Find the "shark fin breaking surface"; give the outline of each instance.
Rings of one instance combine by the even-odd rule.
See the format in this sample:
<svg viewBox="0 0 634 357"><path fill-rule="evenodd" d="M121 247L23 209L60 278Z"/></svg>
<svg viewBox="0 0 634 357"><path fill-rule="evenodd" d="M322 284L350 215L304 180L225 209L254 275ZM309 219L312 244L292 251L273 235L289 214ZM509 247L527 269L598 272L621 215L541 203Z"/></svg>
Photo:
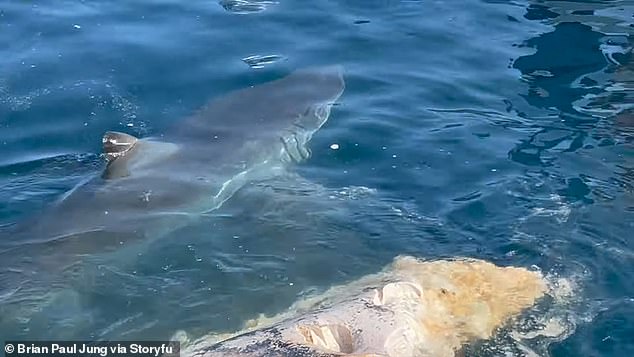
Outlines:
<svg viewBox="0 0 634 357"><path fill-rule="evenodd" d="M113 161L119 157L123 156L130 152L139 139L131 135L124 133L112 131L107 131L104 135L102 139L103 147L103 153L106 159L109 163Z"/></svg>
<svg viewBox="0 0 634 357"><path fill-rule="evenodd" d="M124 158L134 149L139 139L131 135L124 133L112 131L108 131L104 135L102 139L103 148L102 148L107 164L102 176L105 179L110 179L127 176L129 175L126 166Z"/></svg>
<svg viewBox="0 0 634 357"><path fill-rule="evenodd" d="M102 176L105 179L111 179L129 176L134 172L139 174L151 167L156 165L160 166L159 162L163 162L177 152L179 148L178 144L149 139L139 139L133 136L127 134L116 132L107 132L102 140L104 146L103 151L107 161L107 165Z"/></svg>

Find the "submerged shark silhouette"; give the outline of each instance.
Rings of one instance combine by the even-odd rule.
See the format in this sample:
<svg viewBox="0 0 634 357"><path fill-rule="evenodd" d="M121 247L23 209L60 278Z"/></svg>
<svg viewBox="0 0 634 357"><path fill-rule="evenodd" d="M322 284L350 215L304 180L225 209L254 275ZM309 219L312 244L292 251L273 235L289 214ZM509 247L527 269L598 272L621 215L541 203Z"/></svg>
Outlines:
<svg viewBox="0 0 634 357"><path fill-rule="evenodd" d="M25 227L26 239L17 239L16 244L51 242L63 241L70 237L89 234L96 235L103 239L125 240L124 234L155 237L184 225L188 220L200 214L216 210L238 190L250 181L265 180L281 174L288 163L303 161L311 155L306 145L315 132L327 121L332 106L345 89L341 66L331 66L296 71L284 78L233 92L212 100L197 113L179 122L175 128L161 137L139 138L123 133L107 132L103 137L103 153L108 164L102 174L77 187L65 195L50 209Z"/></svg>

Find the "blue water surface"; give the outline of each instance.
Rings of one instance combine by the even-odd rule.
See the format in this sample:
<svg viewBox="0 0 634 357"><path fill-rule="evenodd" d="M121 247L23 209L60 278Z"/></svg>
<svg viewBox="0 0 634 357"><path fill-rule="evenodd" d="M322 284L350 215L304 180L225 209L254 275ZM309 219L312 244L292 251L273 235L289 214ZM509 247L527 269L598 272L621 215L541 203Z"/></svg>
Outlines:
<svg viewBox="0 0 634 357"><path fill-rule="evenodd" d="M555 336L545 336L526 342L539 356L634 356L634 249L630 239L634 221L634 4L628 1L554 1L280 0L26 1L8 0L0 3L0 252L0 336L4 339L168 339L178 330L192 336L236 330L250 317L281 312L303 295L377 271L401 253L429 259L463 256L485 259L497 264L530 267L570 282L572 292L566 304L549 312L565 327ZM36 216L78 184L102 170L101 137L106 130L123 131L140 137L160 136L215 95L277 79L299 68L339 64L345 69L346 88L326 124L309 142L313 157L292 169L321 192L289 197L288 193L240 192L224 206L226 214L206 217L139 248L94 250L89 254L59 254L55 247L38 246L22 256L11 256L11 226ZM470 355L528 355L502 333L497 339L467 349Z"/></svg>

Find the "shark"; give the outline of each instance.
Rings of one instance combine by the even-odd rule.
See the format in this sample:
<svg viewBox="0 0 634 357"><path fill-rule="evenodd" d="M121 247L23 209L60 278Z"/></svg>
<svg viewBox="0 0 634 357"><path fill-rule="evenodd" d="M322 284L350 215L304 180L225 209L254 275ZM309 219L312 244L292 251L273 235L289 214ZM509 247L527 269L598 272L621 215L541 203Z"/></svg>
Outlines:
<svg viewBox="0 0 634 357"><path fill-rule="evenodd" d="M328 119L333 105L343 93L345 86L341 65L297 70L280 79L238 90L211 100L206 105L159 136L142 138L116 131L106 132L102 139L105 169L65 194L43 214L30 221L15 239L3 239L1 244L19 244L61 243L66 240L91 236L90 242L76 243L75 247L95 244L92 240L125 240L126 235L138 237L156 237L182 226L198 216L217 210L241 188L250 182L269 179L286 174L288 165L306 160L312 155L307 145L314 133L320 129Z"/></svg>

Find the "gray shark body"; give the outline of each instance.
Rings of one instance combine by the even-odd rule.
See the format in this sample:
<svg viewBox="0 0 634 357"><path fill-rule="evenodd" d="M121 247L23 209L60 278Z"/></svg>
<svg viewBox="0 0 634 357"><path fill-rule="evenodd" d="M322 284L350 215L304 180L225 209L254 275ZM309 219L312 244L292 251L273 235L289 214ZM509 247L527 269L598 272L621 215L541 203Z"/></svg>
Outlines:
<svg viewBox="0 0 634 357"><path fill-rule="evenodd" d="M61 241L69 237L88 234L103 236L113 232L111 239L121 239L125 234L137 236L155 236L161 232L176 228L193 217L217 209L246 183L270 178L284 172L286 164L307 159L310 155L306 145L313 135L328 119L331 107L343 92L344 84L341 68L335 66L296 71L285 78L240 90L212 100L202 109L190 117L178 122L174 128L162 136L139 139L123 133L110 132L103 136L104 155L108 162L102 174L76 188L28 226L26 240L19 239L17 244Z"/></svg>

